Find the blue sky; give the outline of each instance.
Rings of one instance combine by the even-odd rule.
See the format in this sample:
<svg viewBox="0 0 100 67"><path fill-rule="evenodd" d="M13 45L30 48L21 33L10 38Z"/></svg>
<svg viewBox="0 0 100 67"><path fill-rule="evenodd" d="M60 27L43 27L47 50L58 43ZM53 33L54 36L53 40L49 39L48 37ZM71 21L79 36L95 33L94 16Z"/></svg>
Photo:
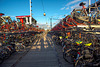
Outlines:
<svg viewBox="0 0 100 67"><path fill-rule="evenodd" d="M44 10L43 12L43 8L41 0L36 0L32 0L32 14L33 14L32 16L36 19L40 26L42 24L46 24L46 22L47 22L49 26L50 20L51 15L53 18L59 19L64 18L65 13L67 15L69 15L73 9L78 7L79 9L79 3L81 2L85 2L87 5L85 6L89 6L88 5L88 0L42 0L43 1L44 9ZM0 0L0 13L5 13L3 14L8 15L12 17L12 19L15 19L15 16L25 15L29 15L30 14L30 10L29 6L30 8L29 1L30 0ZM58 23L59 20L53 20L53 25L57 23ZM46 15L46 16L47 17L43 16L44 11L45 11ZM91 0L91 3L94 3L95 1L95 0ZM99 0L96 0L97 1Z"/></svg>

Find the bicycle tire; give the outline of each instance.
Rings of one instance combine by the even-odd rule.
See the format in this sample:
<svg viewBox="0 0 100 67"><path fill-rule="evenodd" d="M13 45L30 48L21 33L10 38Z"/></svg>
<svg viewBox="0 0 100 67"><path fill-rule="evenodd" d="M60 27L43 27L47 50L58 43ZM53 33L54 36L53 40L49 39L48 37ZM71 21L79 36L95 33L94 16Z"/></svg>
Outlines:
<svg viewBox="0 0 100 67"><path fill-rule="evenodd" d="M74 67L84 67L86 66L82 63L78 62L76 66L74 63Z"/></svg>
<svg viewBox="0 0 100 67"><path fill-rule="evenodd" d="M20 53L24 53L26 50L24 46L22 45L21 44L18 48L18 51L16 52Z"/></svg>
<svg viewBox="0 0 100 67"><path fill-rule="evenodd" d="M74 67L86 67L87 65L87 63L89 63L93 61L92 57L90 60L89 58L87 62L84 58L83 60L83 56L79 56L81 57L74 63Z"/></svg>
<svg viewBox="0 0 100 67"><path fill-rule="evenodd" d="M87 18L88 19L89 19L86 13L83 12L85 11L80 10L77 10L73 11L73 16L72 14L73 18L76 18L82 21L88 22ZM79 11L80 11L80 13L76 12ZM81 17L82 17L82 18L81 19Z"/></svg>
<svg viewBox="0 0 100 67"><path fill-rule="evenodd" d="M4 60L9 58L11 55L11 54L8 50L4 50L7 52L3 54L5 54Z"/></svg>
<svg viewBox="0 0 100 67"><path fill-rule="evenodd" d="M25 50L25 46L23 45L21 45L21 50L24 51Z"/></svg>
<svg viewBox="0 0 100 67"><path fill-rule="evenodd" d="M15 50L18 51L19 50L18 46L15 46Z"/></svg>
<svg viewBox="0 0 100 67"><path fill-rule="evenodd" d="M98 24L99 21L97 21L97 17L100 16L100 12L96 12L98 13L95 15L95 21L96 23L94 24Z"/></svg>
<svg viewBox="0 0 100 67"><path fill-rule="evenodd" d="M65 60L67 62L71 64L75 63L74 62L74 58L73 53L77 53L75 52L77 51L71 50L65 53L63 53L63 57Z"/></svg>

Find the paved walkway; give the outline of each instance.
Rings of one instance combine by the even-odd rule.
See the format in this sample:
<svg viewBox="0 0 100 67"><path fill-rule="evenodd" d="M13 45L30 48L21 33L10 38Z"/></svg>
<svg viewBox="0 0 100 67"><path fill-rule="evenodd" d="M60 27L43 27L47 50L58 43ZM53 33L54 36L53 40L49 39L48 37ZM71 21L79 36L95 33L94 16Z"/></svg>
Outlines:
<svg viewBox="0 0 100 67"><path fill-rule="evenodd" d="M18 63L18 65L17 63L15 67L59 67L58 58L57 60L56 52L54 48L53 42L52 41L50 37L45 35L43 35L43 37L36 41L33 45L31 49Z"/></svg>

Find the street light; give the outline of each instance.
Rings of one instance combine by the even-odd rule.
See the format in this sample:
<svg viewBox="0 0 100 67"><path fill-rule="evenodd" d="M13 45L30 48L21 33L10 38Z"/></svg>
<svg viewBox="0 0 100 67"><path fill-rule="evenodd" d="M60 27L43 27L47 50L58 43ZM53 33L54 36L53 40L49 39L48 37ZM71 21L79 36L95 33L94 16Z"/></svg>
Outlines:
<svg viewBox="0 0 100 67"><path fill-rule="evenodd" d="M89 15L90 17L91 6L90 8L91 2L91 0L89 0Z"/></svg>
<svg viewBox="0 0 100 67"><path fill-rule="evenodd" d="M46 15L45 11L43 15L46 16Z"/></svg>
<svg viewBox="0 0 100 67"><path fill-rule="evenodd" d="M32 24L32 13L31 6L32 8L31 3L32 3L31 0L30 1L30 24Z"/></svg>
<svg viewBox="0 0 100 67"><path fill-rule="evenodd" d="M52 18L50 18L50 26L52 30Z"/></svg>

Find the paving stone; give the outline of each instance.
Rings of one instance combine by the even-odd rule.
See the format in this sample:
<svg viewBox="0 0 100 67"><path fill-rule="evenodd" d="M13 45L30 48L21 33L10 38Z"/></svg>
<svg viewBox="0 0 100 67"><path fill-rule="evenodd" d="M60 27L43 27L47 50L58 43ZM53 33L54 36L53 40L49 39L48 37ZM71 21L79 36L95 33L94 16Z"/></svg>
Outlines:
<svg viewBox="0 0 100 67"><path fill-rule="evenodd" d="M56 51L55 51L53 46L52 48L52 46L47 39L45 41L46 35L45 38L43 38L35 44L32 48L27 54L28 55L25 55L22 59L16 66L17 67L59 67L59 66L56 55Z"/></svg>

